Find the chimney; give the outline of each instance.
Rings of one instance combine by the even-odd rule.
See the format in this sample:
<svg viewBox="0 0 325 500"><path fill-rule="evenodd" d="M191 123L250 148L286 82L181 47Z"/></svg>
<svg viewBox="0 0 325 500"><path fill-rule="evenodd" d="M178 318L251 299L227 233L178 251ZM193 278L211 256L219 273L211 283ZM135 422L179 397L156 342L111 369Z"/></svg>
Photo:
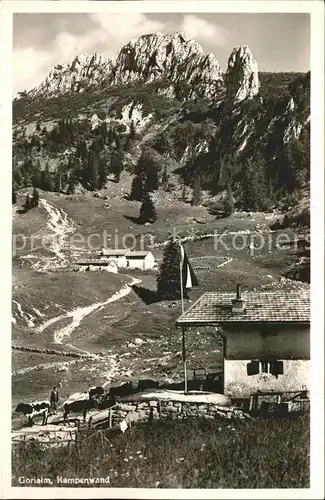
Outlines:
<svg viewBox="0 0 325 500"><path fill-rule="evenodd" d="M242 299L241 286L241 284L237 284L237 291L236 298L234 299L232 299L232 313L236 314L244 313L246 309L246 300Z"/></svg>

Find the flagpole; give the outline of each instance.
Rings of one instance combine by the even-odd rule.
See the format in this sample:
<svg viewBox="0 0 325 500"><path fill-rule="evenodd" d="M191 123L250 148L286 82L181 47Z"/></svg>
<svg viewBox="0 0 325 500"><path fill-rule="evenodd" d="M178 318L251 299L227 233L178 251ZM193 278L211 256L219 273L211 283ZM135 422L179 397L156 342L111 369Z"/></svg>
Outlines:
<svg viewBox="0 0 325 500"><path fill-rule="evenodd" d="M182 327L182 355L183 359L184 381L184 394L187 394L187 367L186 358L185 337L185 329L186 328ZM180 251L181 255L180 262L180 278L181 298L181 302L182 314L184 314L184 306L183 285L183 268L184 256L183 249L180 242Z"/></svg>
<svg viewBox="0 0 325 500"><path fill-rule="evenodd" d="M182 314L184 314L184 305L183 288L183 268L183 254L181 244L180 245L181 252L180 267L180 279L181 297L181 306Z"/></svg>

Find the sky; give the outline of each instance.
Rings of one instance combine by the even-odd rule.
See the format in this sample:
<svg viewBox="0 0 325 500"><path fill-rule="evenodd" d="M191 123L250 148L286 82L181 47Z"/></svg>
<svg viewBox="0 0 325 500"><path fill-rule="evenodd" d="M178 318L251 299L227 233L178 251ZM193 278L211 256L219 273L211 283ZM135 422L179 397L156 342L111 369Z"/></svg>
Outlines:
<svg viewBox="0 0 325 500"><path fill-rule="evenodd" d="M134 13L113 14L107 13L80 13L14 14L13 37L13 90L15 95L18 91L28 90L39 84L56 64L63 64L70 61L81 52L93 53L97 52L114 59L122 47L130 40L152 32L172 33L178 31L188 32L202 47L205 52L214 54L222 69L226 70L229 56L233 48L238 45L249 45L260 71L293 71L302 72L310 70L310 14L284 13L271 14L267 13L256 14L228 13L188 13L184 14Z"/></svg>

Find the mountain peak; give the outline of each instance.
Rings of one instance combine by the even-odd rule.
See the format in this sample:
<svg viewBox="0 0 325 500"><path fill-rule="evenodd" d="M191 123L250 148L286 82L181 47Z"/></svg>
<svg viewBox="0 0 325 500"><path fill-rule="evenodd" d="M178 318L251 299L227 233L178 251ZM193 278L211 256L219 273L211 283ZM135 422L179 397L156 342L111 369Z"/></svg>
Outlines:
<svg viewBox="0 0 325 500"><path fill-rule="evenodd" d="M247 98L251 98L258 94L260 85L259 83L257 62L253 58L250 48L246 45L239 45L233 49L228 60L228 67L225 76L225 80L228 96L236 102L239 102Z"/></svg>
<svg viewBox="0 0 325 500"><path fill-rule="evenodd" d="M205 97L214 93L213 87L217 87L222 80L221 68L212 54L207 58L202 48L189 34L182 32L167 34L158 32L144 35L125 45L121 50L116 60L116 70L113 84L124 84L130 81L153 81L159 79L170 80L173 84L183 81L193 85L199 85L203 82L210 84L204 93Z"/></svg>

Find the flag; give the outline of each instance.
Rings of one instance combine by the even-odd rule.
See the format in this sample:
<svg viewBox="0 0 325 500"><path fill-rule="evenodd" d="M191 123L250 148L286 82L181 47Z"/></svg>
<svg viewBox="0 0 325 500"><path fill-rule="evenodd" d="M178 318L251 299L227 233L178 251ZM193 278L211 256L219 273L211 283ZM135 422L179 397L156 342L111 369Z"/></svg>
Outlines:
<svg viewBox="0 0 325 500"><path fill-rule="evenodd" d="M128 427L126 420L124 419L120 424L120 428L123 434L127 429Z"/></svg>
<svg viewBox="0 0 325 500"><path fill-rule="evenodd" d="M181 268L183 283L183 287L184 289L188 289L199 285L197 278L194 272L190 262L182 245L180 243L181 257Z"/></svg>

